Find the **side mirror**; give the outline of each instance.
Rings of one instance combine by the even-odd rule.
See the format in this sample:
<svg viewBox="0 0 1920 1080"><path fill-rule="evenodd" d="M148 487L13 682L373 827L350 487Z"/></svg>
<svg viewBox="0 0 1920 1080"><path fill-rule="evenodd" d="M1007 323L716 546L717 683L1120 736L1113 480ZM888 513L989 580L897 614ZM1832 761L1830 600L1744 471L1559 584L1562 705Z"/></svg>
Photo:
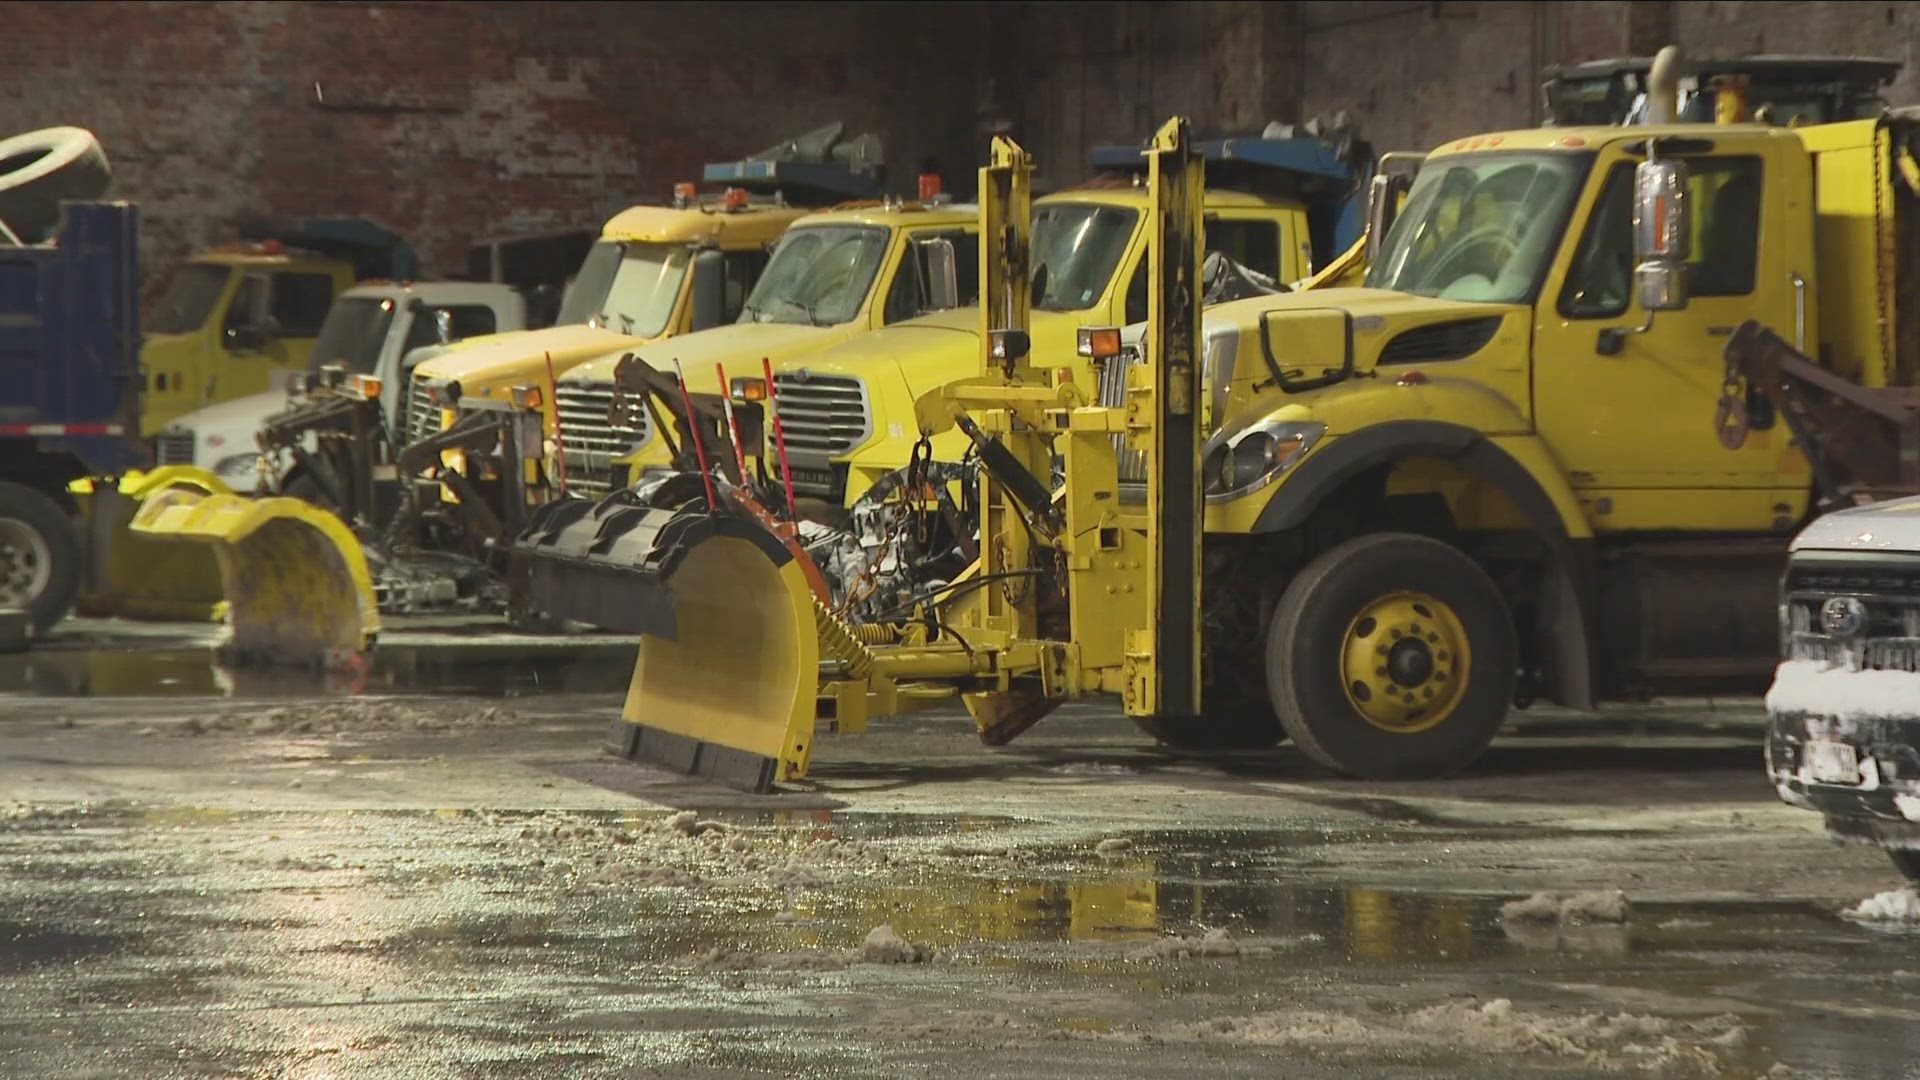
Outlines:
<svg viewBox="0 0 1920 1080"><path fill-rule="evenodd" d="M1689 172L1684 162L1676 159L1655 159L1651 157L1636 167L1634 216L1635 284L1638 301L1647 312L1685 309L1688 301L1687 260L1690 256L1691 228L1691 208L1688 193Z"/></svg>
<svg viewBox="0 0 1920 1080"><path fill-rule="evenodd" d="M934 237L918 241L917 246L923 258L926 275L928 311L945 311L960 307L955 248L952 239L944 237Z"/></svg>
<svg viewBox="0 0 1920 1080"><path fill-rule="evenodd" d="M694 257L690 269L693 277L692 294L692 329L698 331L726 323L725 270L723 253L715 249L707 249L698 252Z"/></svg>
<svg viewBox="0 0 1920 1080"><path fill-rule="evenodd" d="M265 330L257 325L245 324L228 325L223 334L226 347L231 350L242 351L257 351L265 348L269 340L269 336Z"/></svg>
<svg viewBox="0 0 1920 1080"><path fill-rule="evenodd" d="M1048 268L1044 263L1032 270L1031 303L1037 307L1046 295L1049 278Z"/></svg>
<svg viewBox="0 0 1920 1080"><path fill-rule="evenodd" d="M1369 182L1365 212L1365 257L1369 266L1375 262L1397 214L1401 195L1408 185L1404 176L1393 176L1378 172Z"/></svg>

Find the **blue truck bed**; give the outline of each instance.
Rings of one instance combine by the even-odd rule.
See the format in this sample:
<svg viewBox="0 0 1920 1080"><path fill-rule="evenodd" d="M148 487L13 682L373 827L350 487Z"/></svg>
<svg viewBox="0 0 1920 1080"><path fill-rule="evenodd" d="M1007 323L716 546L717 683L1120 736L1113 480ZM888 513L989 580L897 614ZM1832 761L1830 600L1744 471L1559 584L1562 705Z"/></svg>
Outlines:
<svg viewBox="0 0 1920 1080"><path fill-rule="evenodd" d="M137 208L128 203L73 203L66 206L64 221L52 245L0 246L0 473L41 486L63 485L79 475L113 476L137 467L139 312L139 280L137 262ZM48 470L78 474L64 477L44 475Z"/></svg>

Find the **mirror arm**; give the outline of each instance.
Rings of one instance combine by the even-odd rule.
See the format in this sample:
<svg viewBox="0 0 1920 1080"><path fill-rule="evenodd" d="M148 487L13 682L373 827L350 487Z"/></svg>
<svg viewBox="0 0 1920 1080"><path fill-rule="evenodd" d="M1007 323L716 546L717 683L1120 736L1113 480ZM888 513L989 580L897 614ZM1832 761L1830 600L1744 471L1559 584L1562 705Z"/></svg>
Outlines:
<svg viewBox="0 0 1920 1080"><path fill-rule="evenodd" d="M1636 327L1627 327L1617 326L1602 328L1599 332L1595 350L1602 356L1615 356L1623 350L1627 336L1647 333L1653 328L1656 311L1648 309L1642 324Z"/></svg>

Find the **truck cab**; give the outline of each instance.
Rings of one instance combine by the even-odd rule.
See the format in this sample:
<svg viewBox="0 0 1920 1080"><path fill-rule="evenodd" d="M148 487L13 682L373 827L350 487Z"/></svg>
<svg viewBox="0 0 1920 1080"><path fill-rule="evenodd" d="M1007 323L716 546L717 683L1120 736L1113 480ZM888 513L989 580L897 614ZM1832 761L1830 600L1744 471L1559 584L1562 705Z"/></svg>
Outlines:
<svg viewBox="0 0 1920 1080"><path fill-rule="evenodd" d="M1511 705L1541 696L1586 709L1598 699L1764 686L1776 652L1775 589L1789 538L1810 515L1815 478L1799 440L1722 355L1736 326L1755 320L1819 361L1836 385L1911 385L1878 313L1896 305L1892 275L1875 237L1894 226L1875 209L1913 196L1887 168L1888 122L1867 120L1793 129L1746 123L1547 128L1456 139L1429 155L1361 287L1234 301L1206 314L1213 433L1205 448L1207 542L1221 569L1208 583L1215 724L1196 727L1227 743L1294 738L1311 757L1340 771L1369 776L1439 775L1464 766L1486 746Z"/></svg>
<svg viewBox="0 0 1920 1080"><path fill-rule="evenodd" d="M305 373L317 373L325 365L341 364L349 375L374 376L385 387L402 387L415 351L468 338L527 328L528 304L520 291L508 285L482 282L383 282L359 284L339 296L329 310L309 355ZM196 410L164 426L155 442L159 465L193 465L210 471L235 492L252 493L263 484L255 435L264 420L287 406L287 385ZM399 419L398 393L382 395L381 406L390 431ZM301 490L296 472L280 479L280 490Z"/></svg>
<svg viewBox="0 0 1920 1080"><path fill-rule="evenodd" d="M418 264L410 247L388 231L358 219L313 219L294 222L250 222L242 226L245 239L197 256L172 270L148 321L140 355L145 380L140 433L151 436L172 420L203 406L264 391L305 367L333 299L360 279L416 277Z"/></svg>
<svg viewBox="0 0 1920 1080"><path fill-rule="evenodd" d="M635 206L610 219L567 290L554 326L537 331L475 336L424 359L412 372L405 386L406 442L440 430L451 418L461 395L480 401L500 398L516 385L545 386L550 372L557 376L596 356L730 322L739 313L749 290L767 265L768 249L805 210L730 196L701 200L683 195L679 206ZM550 403L545 409L549 429L553 423Z"/></svg>
<svg viewBox="0 0 1920 1080"><path fill-rule="evenodd" d="M781 368L837 345L955 303L970 303L977 292L977 260L954 256L975 249L979 230L976 208L930 199L921 202L873 203L818 213L794 224L775 251L763 277L742 305L737 321L658 348L632 350L642 360L670 374L678 361L692 393L721 393L715 364L726 367L730 376L758 377L764 359ZM613 427L609 420L614 369L625 352L609 353L562 376L556 395L562 422L554 450L564 455L569 488L583 495L603 496L647 464L671 462L645 410L630 413L631 426ZM955 297L935 296L934 280L951 269Z"/></svg>

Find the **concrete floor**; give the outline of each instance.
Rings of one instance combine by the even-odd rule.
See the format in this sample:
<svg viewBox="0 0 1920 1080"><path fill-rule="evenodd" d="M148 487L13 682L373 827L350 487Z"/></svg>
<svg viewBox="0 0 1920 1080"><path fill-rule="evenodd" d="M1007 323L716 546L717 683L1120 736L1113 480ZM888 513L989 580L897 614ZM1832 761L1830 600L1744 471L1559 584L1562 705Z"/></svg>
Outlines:
<svg viewBox="0 0 1920 1080"><path fill-rule="evenodd" d="M1812 816L1775 804L1759 769L1755 704L1700 702L1585 719L1531 711L1472 774L1446 783L1359 783L1325 778L1290 750L1195 760L1162 753L1106 707L1068 708L1004 751L979 747L961 714L932 714L818 746L812 781L782 795L752 798L615 763L598 752L632 653L624 642L563 646L438 630L392 635L367 686L444 695L356 705L220 681L207 666L203 633L80 623L33 655L0 659L0 1074L103 1076L1045 1076L1528 1077L1539 1076L1916 1077L1920 1050L1920 933L1843 919L1838 911L1897 882L1879 853L1829 844ZM1622 889L1633 906L1624 924L1525 924L1501 917L1501 904L1543 890ZM906 942L864 941L882 925Z"/></svg>

